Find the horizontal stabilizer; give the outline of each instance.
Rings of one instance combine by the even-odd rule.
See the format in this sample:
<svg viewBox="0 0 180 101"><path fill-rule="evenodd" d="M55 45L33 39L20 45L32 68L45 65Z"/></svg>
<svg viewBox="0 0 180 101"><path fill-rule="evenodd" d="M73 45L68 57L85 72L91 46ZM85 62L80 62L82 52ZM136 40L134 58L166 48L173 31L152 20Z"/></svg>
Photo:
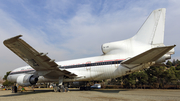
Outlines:
<svg viewBox="0 0 180 101"><path fill-rule="evenodd" d="M169 46L159 47L153 48L136 56L126 60L121 63L122 64L137 64L151 62L158 60L160 58L169 51L176 46L174 44L173 46Z"/></svg>
<svg viewBox="0 0 180 101"><path fill-rule="evenodd" d="M162 64L155 64L152 66L167 66L169 65L165 65L164 63Z"/></svg>

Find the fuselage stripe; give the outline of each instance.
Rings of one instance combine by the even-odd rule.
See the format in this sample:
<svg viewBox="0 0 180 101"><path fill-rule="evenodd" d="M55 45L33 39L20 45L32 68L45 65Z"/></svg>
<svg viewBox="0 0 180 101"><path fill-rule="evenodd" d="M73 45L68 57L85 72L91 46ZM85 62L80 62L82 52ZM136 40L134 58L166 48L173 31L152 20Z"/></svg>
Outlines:
<svg viewBox="0 0 180 101"><path fill-rule="evenodd" d="M65 69L78 68L83 67L87 67L92 66L90 67L95 66L106 65L119 64L124 60L117 60L113 61L109 61L99 62L92 63L80 64L76 65L62 66L58 68Z"/></svg>
<svg viewBox="0 0 180 101"><path fill-rule="evenodd" d="M85 64L78 64L76 65L62 66L58 68L62 69L70 69L75 68L88 67L92 67L104 65L120 64L123 60L117 60L113 61L109 61L99 62L91 63L89 62ZM30 70L24 70L12 72L8 75L18 74L27 73L28 73L36 71L32 69L28 69Z"/></svg>

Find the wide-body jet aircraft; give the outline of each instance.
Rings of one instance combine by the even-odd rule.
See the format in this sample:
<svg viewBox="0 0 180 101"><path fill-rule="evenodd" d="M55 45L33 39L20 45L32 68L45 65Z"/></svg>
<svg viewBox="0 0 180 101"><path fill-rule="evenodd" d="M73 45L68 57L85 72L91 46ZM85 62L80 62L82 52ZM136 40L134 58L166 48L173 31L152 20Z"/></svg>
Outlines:
<svg viewBox="0 0 180 101"><path fill-rule="evenodd" d="M31 66L26 66L18 68L14 70L9 74L8 79L9 81L14 82L21 86L30 86L35 84L39 82L57 82L60 84L54 87L54 91L64 91L64 89L68 89L63 86L63 82L77 82L103 80L111 78L114 78L126 75L135 71L141 70L149 67L153 65L160 64L168 59L170 59L172 54L174 54L174 49L175 45L170 46L166 46L163 44L164 40L165 15L166 10L165 8L161 8L153 11L144 23L138 32L131 38L125 40L103 44L101 48L103 53L102 55L94 57L79 59L72 60L66 61L56 62L48 57L46 53L41 53L37 51L19 37L23 35L19 35L11 38L4 41L4 45L12 51L28 64Z"/></svg>

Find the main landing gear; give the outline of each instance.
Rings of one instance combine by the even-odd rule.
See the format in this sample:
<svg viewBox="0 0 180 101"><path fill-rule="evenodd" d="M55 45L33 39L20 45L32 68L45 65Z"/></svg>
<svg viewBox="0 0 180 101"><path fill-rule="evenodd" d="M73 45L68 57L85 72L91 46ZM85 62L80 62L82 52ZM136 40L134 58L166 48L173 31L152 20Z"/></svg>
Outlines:
<svg viewBox="0 0 180 101"><path fill-rule="evenodd" d="M68 87L64 87L63 85L59 86L54 86L54 92L68 92L69 91Z"/></svg>
<svg viewBox="0 0 180 101"><path fill-rule="evenodd" d="M59 77L59 82L58 86L54 86L54 92L68 92L69 91L68 87L64 87L63 82L63 77Z"/></svg>

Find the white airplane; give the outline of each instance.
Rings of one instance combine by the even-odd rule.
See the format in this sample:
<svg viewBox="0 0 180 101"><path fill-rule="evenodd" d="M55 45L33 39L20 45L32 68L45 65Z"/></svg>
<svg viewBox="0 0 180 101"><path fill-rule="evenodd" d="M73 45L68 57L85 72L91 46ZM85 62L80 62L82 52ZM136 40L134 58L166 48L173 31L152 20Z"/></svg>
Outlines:
<svg viewBox="0 0 180 101"><path fill-rule="evenodd" d="M103 44L101 48L103 53L101 56L92 57L88 58L78 59L66 61L56 62L48 57L46 53L40 53L33 48L20 38L23 35L19 35L4 41L4 45L12 51L28 64L31 66L26 66L18 68L14 70L9 74L8 79L9 81L14 82L22 86L30 86L35 84L38 82L57 82L60 84L54 87L54 91L62 91L67 88L63 88L63 82L77 82L84 81L103 80L111 78L115 78L126 75L135 71L141 70L149 67L153 65L159 64L166 61L168 59L170 59L172 54L174 54L174 49L175 45L170 46L166 46L163 44L164 38L165 16L166 8L162 8L153 11L139 30L136 35L131 38L125 40Z"/></svg>

